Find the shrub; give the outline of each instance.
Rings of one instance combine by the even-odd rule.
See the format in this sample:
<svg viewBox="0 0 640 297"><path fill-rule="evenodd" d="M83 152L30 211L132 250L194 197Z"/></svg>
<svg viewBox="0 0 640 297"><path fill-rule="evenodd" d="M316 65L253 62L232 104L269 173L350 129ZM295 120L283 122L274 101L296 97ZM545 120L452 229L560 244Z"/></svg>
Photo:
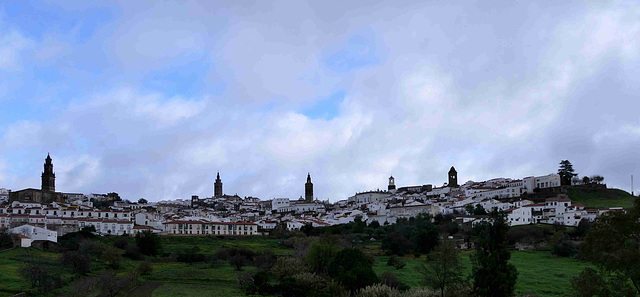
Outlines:
<svg viewBox="0 0 640 297"><path fill-rule="evenodd" d="M368 286L359 290L356 296L359 297L400 297L400 293L396 290L386 285L382 284L373 284L375 285Z"/></svg>
<svg viewBox="0 0 640 297"><path fill-rule="evenodd" d="M306 262L300 258L282 256L277 258L276 263L271 270L278 278L282 279L292 277L297 274L300 274L306 272L310 272L310 269Z"/></svg>
<svg viewBox="0 0 640 297"><path fill-rule="evenodd" d="M254 265L259 269L267 271L271 269L276 262L276 257L270 250L266 250L260 254L256 255L254 261Z"/></svg>
<svg viewBox="0 0 640 297"><path fill-rule="evenodd" d="M378 278L372 268L372 264L363 252L354 248L345 248L336 254L336 255L329 265L328 270L329 275L350 291L354 292L359 289L373 284L378 282Z"/></svg>
<svg viewBox="0 0 640 297"><path fill-rule="evenodd" d="M91 255L86 252L77 252L69 251L62 254L62 263L69 265L72 267L74 273L85 274L90 271L91 259Z"/></svg>
<svg viewBox="0 0 640 297"><path fill-rule="evenodd" d="M125 238L121 238L117 240L116 240L113 245L115 247L124 250L126 250L129 244L128 240Z"/></svg>
<svg viewBox="0 0 640 297"><path fill-rule="evenodd" d="M125 251L124 256L133 260L140 260L142 259L142 255L138 247L133 245L128 245L130 246L127 246Z"/></svg>
<svg viewBox="0 0 640 297"><path fill-rule="evenodd" d="M395 289L403 291L407 290L411 287L401 281L393 272L389 271L386 271L381 274L382 284L383 284L394 289Z"/></svg>
<svg viewBox="0 0 640 297"><path fill-rule="evenodd" d="M136 271L139 275L149 275L153 272L153 268L150 262L145 261L140 263Z"/></svg>
<svg viewBox="0 0 640 297"><path fill-rule="evenodd" d="M136 234L136 244L140 250L141 254L147 255L154 256L159 254L162 248L161 240L158 235L150 231L144 231Z"/></svg>
<svg viewBox="0 0 640 297"><path fill-rule="evenodd" d="M114 247L110 247L103 250L102 255L102 260L106 262L110 268L114 269L118 269L119 267L121 258L123 253L121 250Z"/></svg>
<svg viewBox="0 0 640 297"><path fill-rule="evenodd" d="M397 269L401 269L405 267L406 266L406 262L399 257L395 255L393 255L388 259L387 264L389 266L391 266Z"/></svg>

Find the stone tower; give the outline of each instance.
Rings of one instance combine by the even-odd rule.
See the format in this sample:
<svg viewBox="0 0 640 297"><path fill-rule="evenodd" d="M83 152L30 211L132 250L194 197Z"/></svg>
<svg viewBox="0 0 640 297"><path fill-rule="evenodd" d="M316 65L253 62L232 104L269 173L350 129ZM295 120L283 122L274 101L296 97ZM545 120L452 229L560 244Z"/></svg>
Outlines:
<svg viewBox="0 0 640 297"><path fill-rule="evenodd" d="M313 184L312 184L310 175L308 172L307 181L305 184L305 202L313 202Z"/></svg>
<svg viewBox="0 0 640 297"><path fill-rule="evenodd" d="M53 167L52 160L48 154L47 158L45 159L44 170L42 174L42 179L41 190L44 192L55 192L55 174L53 171Z"/></svg>
<svg viewBox="0 0 640 297"><path fill-rule="evenodd" d="M452 166L448 173L448 186L451 187L458 187L457 176L457 172L453 166Z"/></svg>
<svg viewBox="0 0 640 297"><path fill-rule="evenodd" d="M223 184L222 184L220 176L218 171L217 176L217 177L214 184L214 197L218 198L223 196L223 192L222 188Z"/></svg>
<svg viewBox="0 0 640 297"><path fill-rule="evenodd" d="M396 190L395 181L394 177L392 176L390 176L389 179L388 191Z"/></svg>

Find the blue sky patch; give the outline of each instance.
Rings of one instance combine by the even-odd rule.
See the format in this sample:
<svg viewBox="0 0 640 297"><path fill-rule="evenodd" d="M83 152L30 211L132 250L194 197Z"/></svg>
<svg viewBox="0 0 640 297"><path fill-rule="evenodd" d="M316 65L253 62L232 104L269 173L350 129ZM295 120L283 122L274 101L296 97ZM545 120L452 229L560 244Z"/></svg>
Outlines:
<svg viewBox="0 0 640 297"><path fill-rule="evenodd" d="M316 101L313 105L307 107L302 110L301 113L310 118L315 119L321 119L330 120L334 118L338 115L340 105L343 101L345 97L346 93L344 90L341 90L336 92L325 98L320 99Z"/></svg>
<svg viewBox="0 0 640 297"><path fill-rule="evenodd" d="M366 37L362 35L358 35L351 38L344 44L340 50L331 54L324 59L324 63L331 69L337 72L344 73L359 68L378 63L378 60L376 54L374 42L372 37Z"/></svg>

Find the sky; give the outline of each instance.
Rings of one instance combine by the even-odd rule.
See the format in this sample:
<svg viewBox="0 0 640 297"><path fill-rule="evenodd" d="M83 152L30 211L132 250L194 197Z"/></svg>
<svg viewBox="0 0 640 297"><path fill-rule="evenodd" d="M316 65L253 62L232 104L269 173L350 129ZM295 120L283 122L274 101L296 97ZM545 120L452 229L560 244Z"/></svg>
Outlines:
<svg viewBox="0 0 640 297"><path fill-rule="evenodd" d="M0 189L40 188L40 177L47 152L53 157L57 191L79 193L119 193L123 198L157 200L212 196L215 175L219 170L226 194L272 199L276 197L297 198L303 195L307 172L311 174L317 199L336 201L366 190L385 189L391 174L399 186L446 183L449 167L456 166L459 182L485 180L498 177L519 178L557 173L560 160L570 160L579 176L601 174L609 186L630 191L632 174L640 184L640 1L353 1L7 1L0 3Z"/></svg>

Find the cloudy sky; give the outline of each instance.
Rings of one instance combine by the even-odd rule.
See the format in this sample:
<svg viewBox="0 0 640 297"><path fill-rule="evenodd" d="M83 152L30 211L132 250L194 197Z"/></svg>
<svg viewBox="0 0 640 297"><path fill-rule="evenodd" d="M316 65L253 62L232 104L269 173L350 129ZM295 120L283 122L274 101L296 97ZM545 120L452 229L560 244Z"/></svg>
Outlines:
<svg viewBox="0 0 640 297"><path fill-rule="evenodd" d="M602 174L609 186L630 190L630 174L636 174L640 186L640 2L504 1L497 5L486 1L397 1L218 1L111 1L107 2L7 1L0 4L0 187L17 189L40 186L40 172L48 151L54 160L58 191L92 193L118 192L125 198L155 200L212 196L215 173L221 171L225 193L264 198L303 196L307 171L312 175L317 198L335 201L360 191L386 187L387 179L392 173L398 185L444 184L449 167L456 166L461 181L549 174L557 171L559 160L569 159L580 176Z"/></svg>

